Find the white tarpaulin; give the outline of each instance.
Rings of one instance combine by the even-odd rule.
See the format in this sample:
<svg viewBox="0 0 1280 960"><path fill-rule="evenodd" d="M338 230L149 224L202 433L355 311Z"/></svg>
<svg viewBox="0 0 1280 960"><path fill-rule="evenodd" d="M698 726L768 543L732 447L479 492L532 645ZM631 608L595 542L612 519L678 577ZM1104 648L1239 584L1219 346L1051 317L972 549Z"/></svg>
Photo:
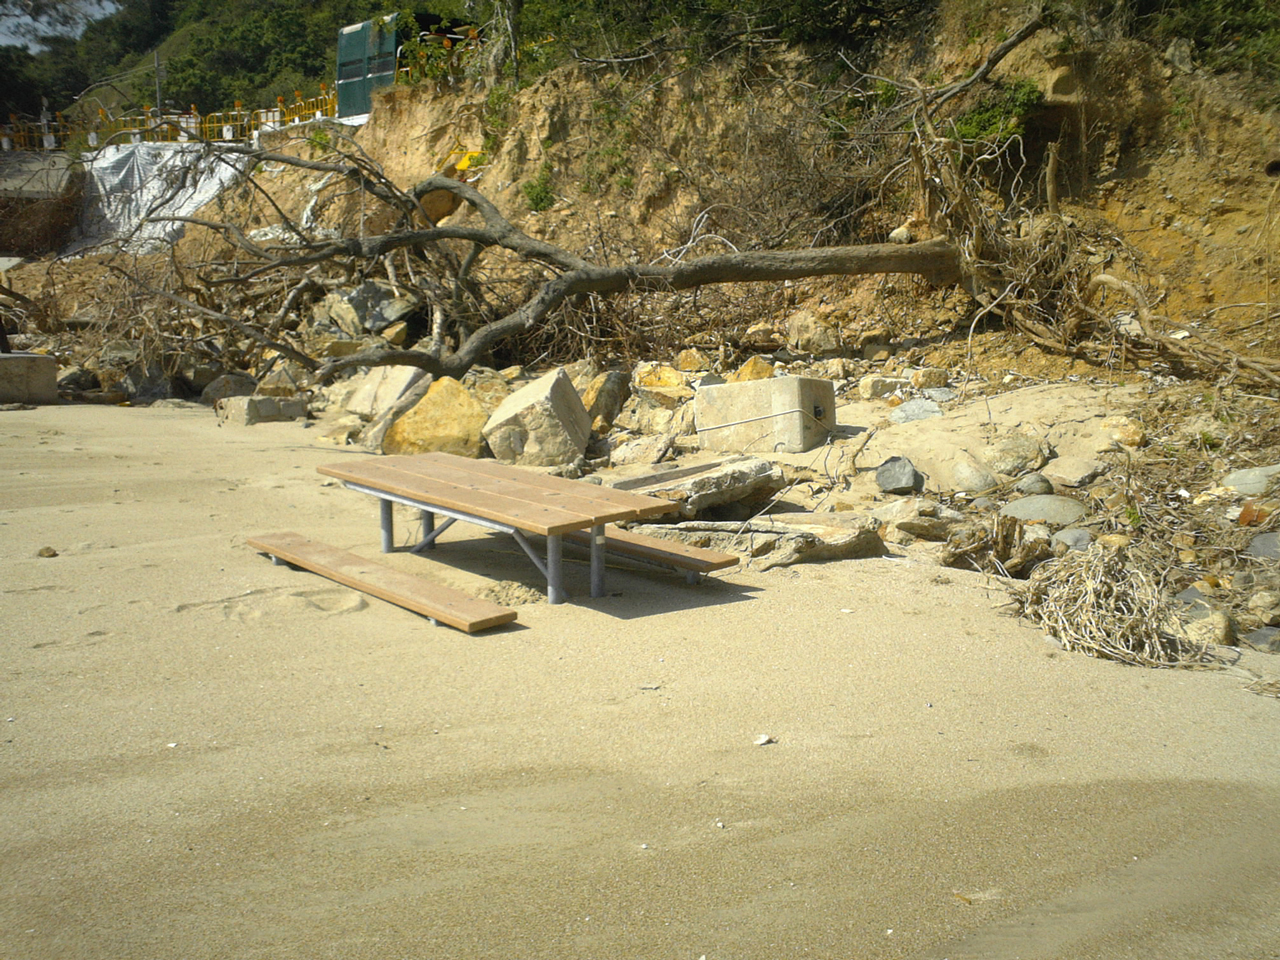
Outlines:
<svg viewBox="0 0 1280 960"><path fill-rule="evenodd" d="M122 240L132 252L153 252L171 245L183 235L184 223L156 222L157 218L192 215L238 177L245 161L242 157L209 151L204 145L192 143L144 143L112 145L82 159L86 173L85 190L84 237L73 246L73 251L109 240Z"/></svg>

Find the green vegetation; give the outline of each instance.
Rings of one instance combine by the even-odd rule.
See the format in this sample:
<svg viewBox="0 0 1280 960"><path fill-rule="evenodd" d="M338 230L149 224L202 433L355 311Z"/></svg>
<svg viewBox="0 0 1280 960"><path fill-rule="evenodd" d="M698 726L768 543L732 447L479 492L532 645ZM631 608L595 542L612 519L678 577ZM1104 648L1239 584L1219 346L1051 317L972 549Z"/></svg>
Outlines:
<svg viewBox="0 0 1280 960"><path fill-rule="evenodd" d="M1007 84L1001 84L981 97L977 105L953 121L954 135L962 140L1000 143L1023 133L1024 122L1043 103L1043 94L1033 80L1018 80Z"/></svg>
<svg viewBox="0 0 1280 960"><path fill-rule="evenodd" d="M549 162L544 162L539 170L538 177L521 185L531 211L538 212L544 211L552 207L556 200L556 196L551 186L552 171Z"/></svg>

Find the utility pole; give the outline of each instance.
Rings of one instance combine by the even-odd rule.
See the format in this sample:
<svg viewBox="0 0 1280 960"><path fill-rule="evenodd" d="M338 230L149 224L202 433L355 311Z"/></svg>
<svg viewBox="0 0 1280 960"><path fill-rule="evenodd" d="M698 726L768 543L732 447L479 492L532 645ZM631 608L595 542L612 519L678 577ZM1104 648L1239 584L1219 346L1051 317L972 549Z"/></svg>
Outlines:
<svg viewBox="0 0 1280 960"><path fill-rule="evenodd" d="M163 114L161 95L161 67L157 50L153 51L155 75L156 97L156 118L159 119Z"/></svg>

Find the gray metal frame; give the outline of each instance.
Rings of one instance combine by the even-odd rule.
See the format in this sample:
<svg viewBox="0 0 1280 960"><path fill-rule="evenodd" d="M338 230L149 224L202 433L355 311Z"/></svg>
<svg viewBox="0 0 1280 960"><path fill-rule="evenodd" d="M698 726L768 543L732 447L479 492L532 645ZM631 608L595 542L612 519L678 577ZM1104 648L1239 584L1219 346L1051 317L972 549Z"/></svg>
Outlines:
<svg viewBox="0 0 1280 960"><path fill-rule="evenodd" d="M391 552L394 547L393 503L398 503L421 511L424 537L409 551L415 554L436 548L436 538L455 522L459 520L512 536L547 581L548 603L561 604L567 599L563 584L562 535L547 535L545 564L527 539L525 532L514 526L446 508L349 481L341 481L349 489L379 498L382 553ZM591 596L596 599L605 595L605 550L606 538L604 524L591 527L590 564ZM434 523L436 514L447 517L446 521L438 526Z"/></svg>

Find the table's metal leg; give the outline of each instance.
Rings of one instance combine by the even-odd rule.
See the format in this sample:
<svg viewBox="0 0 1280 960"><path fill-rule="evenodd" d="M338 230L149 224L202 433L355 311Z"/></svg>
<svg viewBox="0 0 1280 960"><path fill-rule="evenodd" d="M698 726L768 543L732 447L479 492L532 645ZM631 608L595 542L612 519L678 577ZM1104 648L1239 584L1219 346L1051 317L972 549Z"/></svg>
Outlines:
<svg viewBox="0 0 1280 960"><path fill-rule="evenodd" d="M548 603L557 604L564 602L565 598L562 579L562 537L558 535L549 535L547 539L547 559Z"/></svg>
<svg viewBox="0 0 1280 960"><path fill-rule="evenodd" d="M596 598L605 596L605 567L606 541L605 526L601 524L593 527L591 531L590 562L591 588L591 597Z"/></svg>
<svg viewBox="0 0 1280 960"><path fill-rule="evenodd" d="M422 510L421 515L422 529L423 549L430 550L435 548L434 539L427 540L435 529L435 514L427 510Z"/></svg>
<svg viewBox="0 0 1280 960"><path fill-rule="evenodd" d="M392 552L394 545L393 506L393 502L386 499L380 499L380 515L382 546L382 553Z"/></svg>

